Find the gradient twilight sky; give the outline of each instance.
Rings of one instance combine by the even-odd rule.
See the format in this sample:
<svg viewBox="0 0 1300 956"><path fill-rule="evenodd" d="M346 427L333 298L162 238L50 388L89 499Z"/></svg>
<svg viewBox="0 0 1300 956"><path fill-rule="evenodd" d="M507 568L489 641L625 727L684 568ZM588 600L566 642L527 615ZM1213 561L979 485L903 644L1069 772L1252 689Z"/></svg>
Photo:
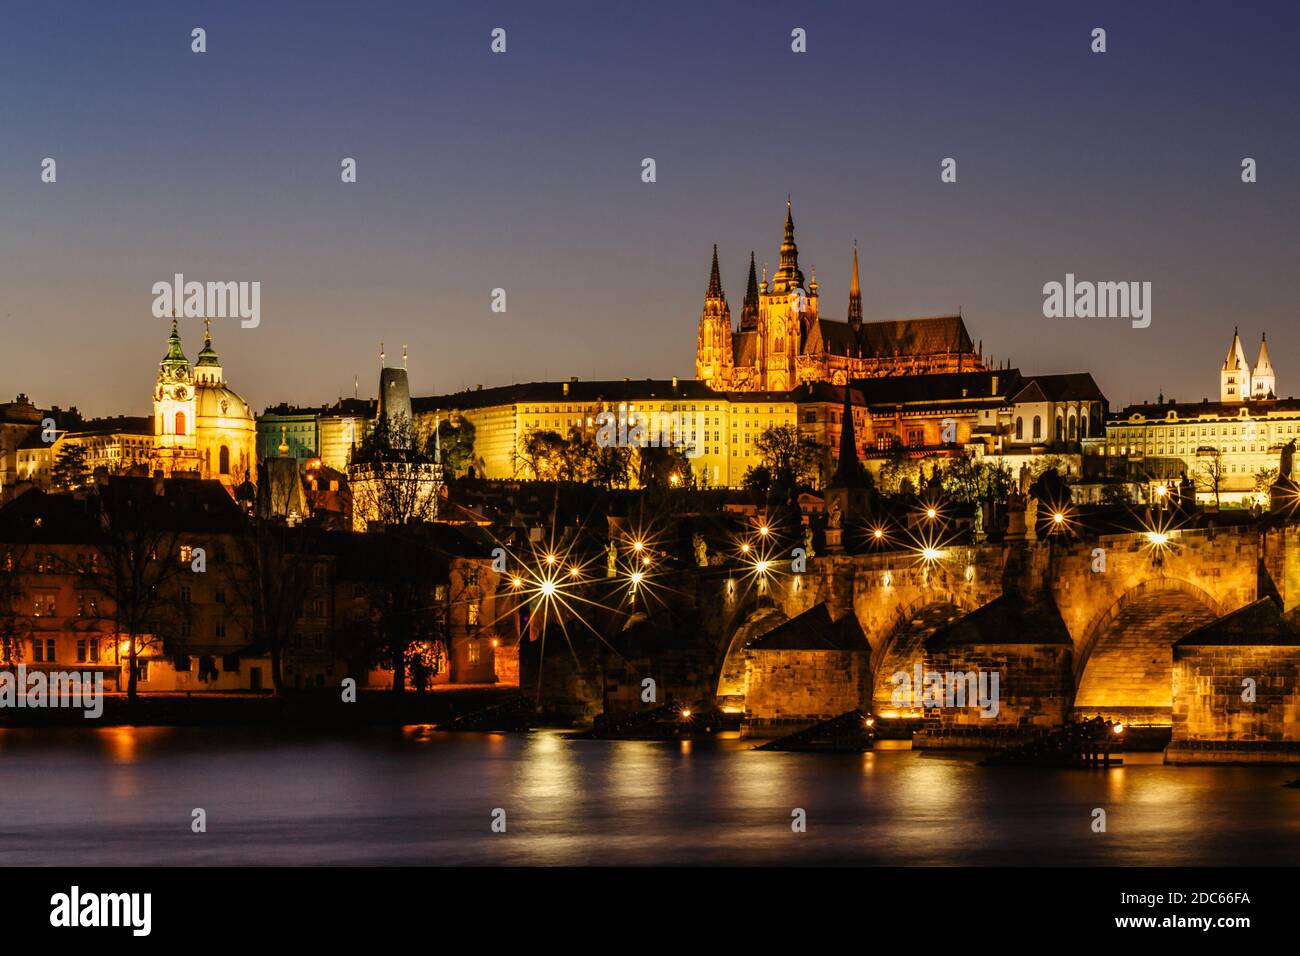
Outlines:
<svg viewBox="0 0 1300 956"><path fill-rule="evenodd" d="M394 365L407 342L416 395L547 378L689 377L712 243L719 243L724 286L738 318L749 251L775 267L787 192L792 193L801 266L816 266L825 317L844 318L852 241L859 240L867 320L961 311L986 353L1032 372L1091 370L1115 406L1164 394L1186 401L1217 396L1218 368L1237 323L1252 361L1266 329L1281 394L1300 394L1300 242L1299 5L1287 3L654 2L650 3L184 2L51 2L0 7L0 401L24 390L39 404L78 405L85 414L145 414L167 324L151 315L152 283L171 278L261 281L261 327L213 322L228 381L253 404L316 403L375 389L381 338ZM1070 272L1082 279L1152 281L1153 325L1138 331L1122 320L1043 319L1041 286ZM201 321L181 324L191 361L201 344ZM1092 27L1107 28L1109 53L1089 52ZM340 160L356 157L359 183L340 183ZM939 162L957 158L958 184L940 183ZM192 27L207 29L208 53L190 53ZM1259 161L1259 182L1240 183L1244 156ZM508 30L508 53L491 54L489 32ZM40 183L40 161L57 159L58 183ZM792 28L807 29L808 53L790 52ZM493 287L507 289L508 312L488 310ZM641 183L641 158L656 158L658 182Z"/></svg>

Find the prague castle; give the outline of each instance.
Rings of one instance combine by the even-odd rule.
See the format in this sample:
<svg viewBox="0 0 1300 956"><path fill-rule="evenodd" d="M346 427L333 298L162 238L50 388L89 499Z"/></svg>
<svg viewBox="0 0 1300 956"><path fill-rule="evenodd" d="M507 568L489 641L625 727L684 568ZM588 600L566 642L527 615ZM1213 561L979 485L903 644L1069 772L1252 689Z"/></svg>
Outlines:
<svg viewBox="0 0 1300 956"><path fill-rule="evenodd" d="M193 368L184 354L176 320L173 316L167 351L159 365L153 399L154 441L151 468L162 471L167 477L191 472L202 478L219 480L229 490L256 472L256 433L255 416L245 401L225 384L223 369L212 343L209 326L205 331L204 345Z"/></svg>
<svg viewBox="0 0 1300 956"><path fill-rule="evenodd" d="M733 328L728 302L721 283L716 245L697 338L696 378L718 391L787 391L804 384L822 382L844 385L850 380L903 375L985 371L981 350L973 344L960 315L864 323L857 251L853 250L852 273L846 322L821 317L819 289L815 274L807 283L799 266L791 206L789 200L778 268L769 283L765 267L762 279L757 278L753 253L738 328Z"/></svg>

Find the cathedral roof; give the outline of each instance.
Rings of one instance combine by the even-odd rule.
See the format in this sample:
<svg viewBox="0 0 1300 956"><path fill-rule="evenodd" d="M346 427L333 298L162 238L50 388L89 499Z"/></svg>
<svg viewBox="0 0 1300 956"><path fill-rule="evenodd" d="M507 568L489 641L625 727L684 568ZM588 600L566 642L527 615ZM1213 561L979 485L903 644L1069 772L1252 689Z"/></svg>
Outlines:
<svg viewBox="0 0 1300 956"><path fill-rule="evenodd" d="M744 330L732 335L734 364L738 367L752 367L757 364L758 344L758 332L754 330Z"/></svg>
<svg viewBox="0 0 1300 956"><path fill-rule="evenodd" d="M864 323L857 330L850 323L826 319L819 319L820 333L827 351L834 354L868 358L882 358L942 354L971 353L975 347L960 315L892 320Z"/></svg>

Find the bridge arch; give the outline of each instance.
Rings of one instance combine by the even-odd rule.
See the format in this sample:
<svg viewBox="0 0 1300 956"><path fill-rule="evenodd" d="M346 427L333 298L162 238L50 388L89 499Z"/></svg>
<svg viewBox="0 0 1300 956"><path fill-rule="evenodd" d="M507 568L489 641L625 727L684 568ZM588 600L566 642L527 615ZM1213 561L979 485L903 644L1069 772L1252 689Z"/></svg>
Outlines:
<svg viewBox="0 0 1300 956"><path fill-rule="evenodd" d="M899 671L911 671L917 663L924 664L925 641L939 628L976 609L975 603L957 593L944 589L933 589L899 608L892 624L872 652L872 707L877 712L891 709L892 675Z"/></svg>
<svg viewBox="0 0 1300 956"><path fill-rule="evenodd" d="M751 639L766 633L789 620L789 616L780 606L768 599L747 602L734 618L738 622L731 632L731 637L723 649L718 667L716 694L719 698L744 696L746 678L744 648Z"/></svg>
<svg viewBox="0 0 1300 956"><path fill-rule="evenodd" d="M1171 719L1172 693L1173 645L1183 636L1225 614L1223 606L1203 588L1180 578L1163 576L1145 580L1123 592L1114 602L1091 621L1078 646L1074 667L1075 689L1073 708L1076 716L1098 714L1140 723L1166 723Z"/></svg>

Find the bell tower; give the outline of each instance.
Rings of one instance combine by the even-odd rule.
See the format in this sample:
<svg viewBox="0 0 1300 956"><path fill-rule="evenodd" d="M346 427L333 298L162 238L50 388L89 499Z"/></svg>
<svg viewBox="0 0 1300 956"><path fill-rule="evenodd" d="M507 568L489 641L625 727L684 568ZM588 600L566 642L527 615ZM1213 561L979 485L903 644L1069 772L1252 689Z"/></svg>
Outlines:
<svg viewBox="0 0 1300 956"><path fill-rule="evenodd" d="M153 466L162 470L167 477L179 471L198 470L200 465L196 428L196 395L194 378L191 367L183 351L176 320L173 313L167 351L160 363L153 396L154 424L154 443Z"/></svg>
<svg viewBox="0 0 1300 956"><path fill-rule="evenodd" d="M1220 401L1225 403L1243 401L1251 397L1251 373L1237 329L1234 328L1233 339L1221 369L1221 392Z"/></svg>
<svg viewBox="0 0 1300 956"><path fill-rule="evenodd" d="M798 251L795 243L791 201L788 197L783 243L780 248L780 263L770 283L765 278L759 289L758 351L759 388L772 391L785 391L796 386L796 366L805 322L816 321L817 303L815 289L810 293L798 264Z"/></svg>
<svg viewBox="0 0 1300 956"><path fill-rule="evenodd" d="M721 283L716 243L714 244L710 276L697 336L696 377L714 389L722 390L730 388L733 364L732 328L729 307Z"/></svg>
<svg viewBox="0 0 1300 956"><path fill-rule="evenodd" d="M1251 377L1251 393L1253 398L1260 399L1276 398L1276 383L1274 370L1271 363L1266 344L1266 333L1261 337L1261 343L1257 362Z"/></svg>

